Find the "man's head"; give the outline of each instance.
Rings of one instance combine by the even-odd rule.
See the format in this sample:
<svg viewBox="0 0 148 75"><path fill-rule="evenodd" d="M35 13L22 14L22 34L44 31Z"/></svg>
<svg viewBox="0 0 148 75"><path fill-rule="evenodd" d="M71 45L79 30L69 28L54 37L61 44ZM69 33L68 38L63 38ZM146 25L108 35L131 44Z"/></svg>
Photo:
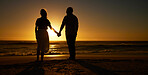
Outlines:
<svg viewBox="0 0 148 75"><path fill-rule="evenodd" d="M74 13L73 12L73 8L72 7L68 7L66 11L67 15Z"/></svg>

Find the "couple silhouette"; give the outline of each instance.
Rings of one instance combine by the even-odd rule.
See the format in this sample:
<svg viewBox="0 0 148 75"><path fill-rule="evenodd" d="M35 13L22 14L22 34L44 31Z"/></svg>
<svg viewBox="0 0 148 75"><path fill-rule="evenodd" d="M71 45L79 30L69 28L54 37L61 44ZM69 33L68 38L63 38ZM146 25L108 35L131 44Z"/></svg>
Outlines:
<svg viewBox="0 0 148 75"><path fill-rule="evenodd" d="M75 60L75 54L76 56L75 49L75 44L78 28L78 19L73 13L73 9L72 7L68 7L66 11L67 15L64 18L61 25L60 30L58 33L51 25L50 22L47 18L47 13L45 9L41 9L40 11L41 17L36 20L35 29L36 38L37 42L37 61L39 61L39 56L41 53L41 61L43 61L44 56L44 52L47 52L49 49L49 38L47 30L48 25L50 29L54 31L57 35L59 37L61 36L61 32L63 29L65 25L66 29L65 30L66 34L66 38L69 51L70 55L69 59L71 60Z"/></svg>

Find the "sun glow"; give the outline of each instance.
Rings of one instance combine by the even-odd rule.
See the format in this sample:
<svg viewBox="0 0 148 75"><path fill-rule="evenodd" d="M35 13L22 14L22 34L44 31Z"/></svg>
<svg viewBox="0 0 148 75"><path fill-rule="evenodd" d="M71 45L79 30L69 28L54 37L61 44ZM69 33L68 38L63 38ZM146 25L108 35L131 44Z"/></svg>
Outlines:
<svg viewBox="0 0 148 75"><path fill-rule="evenodd" d="M50 37L51 36L56 36L57 35L54 31L49 28L48 27L47 31Z"/></svg>

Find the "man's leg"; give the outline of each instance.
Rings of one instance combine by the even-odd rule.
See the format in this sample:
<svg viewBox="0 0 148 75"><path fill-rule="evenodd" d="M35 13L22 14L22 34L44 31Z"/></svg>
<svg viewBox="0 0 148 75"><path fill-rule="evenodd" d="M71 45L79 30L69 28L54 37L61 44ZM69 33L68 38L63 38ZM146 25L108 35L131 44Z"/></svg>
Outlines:
<svg viewBox="0 0 148 75"><path fill-rule="evenodd" d="M41 61L43 61L44 55L44 51L41 51Z"/></svg>
<svg viewBox="0 0 148 75"><path fill-rule="evenodd" d="M69 50L70 56L69 60L70 59L75 59L75 44L76 36L68 36L66 37Z"/></svg>
<svg viewBox="0 0 148 75"><path fill-rule="evenodd" d="M74 36L71 40L70 49L70 54L72 59L75 59L75 41Z"/></svg>

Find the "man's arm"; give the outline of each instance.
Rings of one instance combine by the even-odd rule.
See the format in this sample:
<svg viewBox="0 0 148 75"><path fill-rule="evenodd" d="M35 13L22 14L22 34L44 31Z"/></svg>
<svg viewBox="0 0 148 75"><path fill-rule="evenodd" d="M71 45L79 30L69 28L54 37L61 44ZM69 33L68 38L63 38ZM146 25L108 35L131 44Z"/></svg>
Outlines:
<svg viewBox="0 0 148 75"><path fill-rule="evenodd" d="M61 34L62 29L63 30L65 23L65 16L62 22L62 24L60 28L59 34Z"/></svg>
<svg viewBox="0 0 148 75"><path fill-rule="evenodd" d="M61 33L62 29L63 31L64 26L63 22L62 25L61 25L59 33Z"/></svg>
<svg viewBox="0 0 148 75"><path fill-rule="evenodd" d="M79 25L78 18L76 16L76 31L78 31Z"/></svg>

